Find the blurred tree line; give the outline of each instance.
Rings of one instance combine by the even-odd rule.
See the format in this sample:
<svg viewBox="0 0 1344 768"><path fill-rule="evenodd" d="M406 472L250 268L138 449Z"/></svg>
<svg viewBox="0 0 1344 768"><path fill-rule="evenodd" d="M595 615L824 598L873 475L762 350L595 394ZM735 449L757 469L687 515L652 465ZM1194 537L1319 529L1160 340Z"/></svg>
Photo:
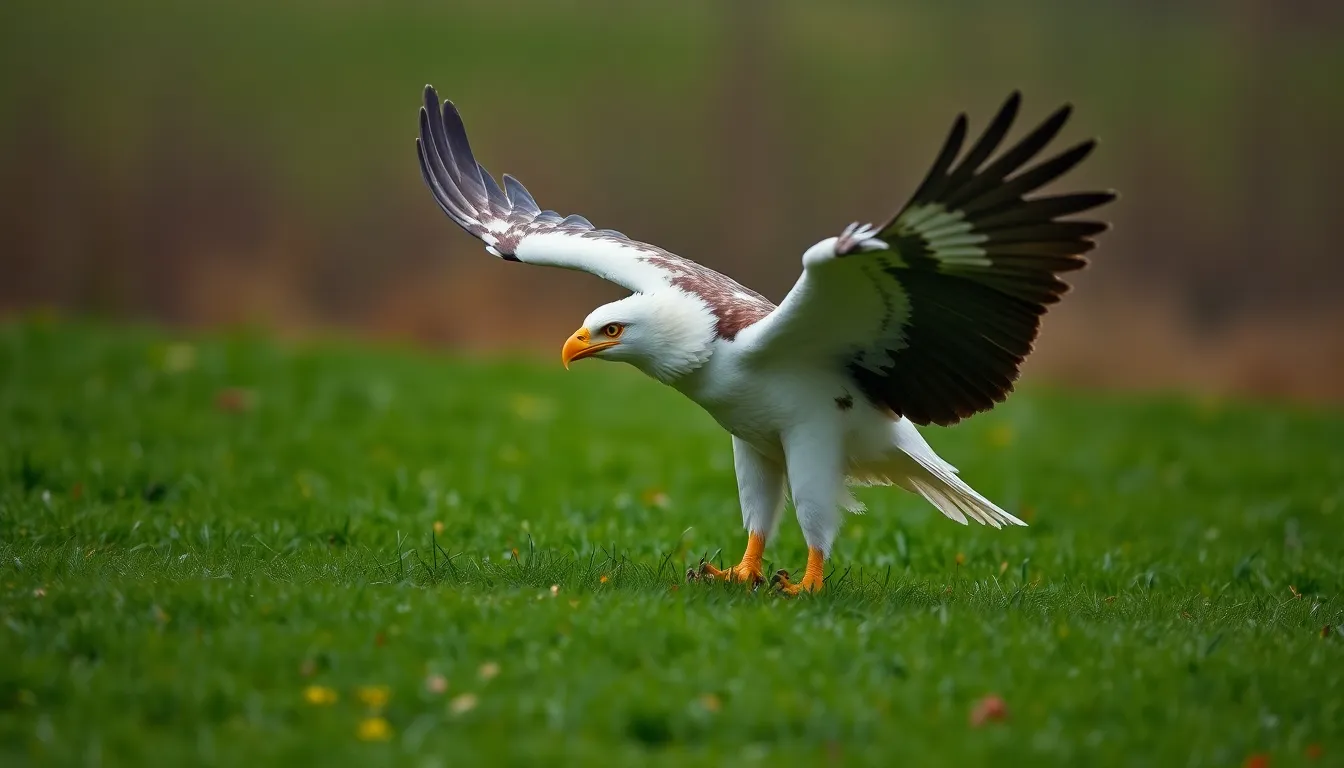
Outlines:
<svg viewBox="0 0 1344 768"><path fill-rule="evenodd" d="M621 293L595 279L498 263L442 216L421 184L412 148L421 88L428 81L460 106L482 164L520 177L544 206L572 212L707 263L778 299L796 279L802 249L853 220L883 218L910 194L960 110L980 128L1013 88L1026 95L1019 131L1067 100L1077 109L1060 145L1099 135L1099 151L1063 185L1116 187L1123 198L1104 212L1116 225L1047 326L1036 370L1086 384L1167 386L1333 398L1344 396L1344 262L1334 248L1344 234L1344 87L1344 4L1327 0L949 2L941 4L692 1L675 3L295 0L291 2L12 0L0 8L0 310L52 305L93 314L187 324L258 323L284 330L337 329L472 348L553 346L594 303Z"/></svg>

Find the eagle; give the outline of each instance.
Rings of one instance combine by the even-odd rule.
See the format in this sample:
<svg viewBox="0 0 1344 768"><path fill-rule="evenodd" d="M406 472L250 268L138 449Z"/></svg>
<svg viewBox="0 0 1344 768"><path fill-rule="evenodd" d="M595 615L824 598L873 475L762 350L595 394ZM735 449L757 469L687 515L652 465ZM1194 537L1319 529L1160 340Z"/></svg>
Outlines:
<svg viewBox="0 0 1344 768"><path fill-rule="evenodd" d="M970 487L927 443L916 426L953 424L1005 401L1037 336L1045 311L1069 289L1059 275L1082 268L1106 222L1069 217L1113 201L1113 190L1032 195L1079 164L1094 150L1095 140L1086 140L1040 162L1036 160L1072 114L1067 103L997 156L1019 111L1021 95L1014 91L967 152L968 118L959 114L929 170L907 203L881 225L852 223L802 252L802 274L779 305L718 271L611 229L597 228L586 217L543 209L517 179L505 173L498 183L474 157L459 110L426 85L416 146L422 176L443 213L501 260L586 271L630 291L630 295L594 309L562 345L563 365L587 358L626 362L690 398L731 435L740 508L749 543L739 564L723 570L703 561L688 576L764 584L764 550L779 524L787 490L809 550L804 575L795 582L784 569L772 574L771 583L786 594L819 591L844 511L863 511L848 489L851 485L895 485L921 496L954 522L1001 526L1026 524Z"/></svg>

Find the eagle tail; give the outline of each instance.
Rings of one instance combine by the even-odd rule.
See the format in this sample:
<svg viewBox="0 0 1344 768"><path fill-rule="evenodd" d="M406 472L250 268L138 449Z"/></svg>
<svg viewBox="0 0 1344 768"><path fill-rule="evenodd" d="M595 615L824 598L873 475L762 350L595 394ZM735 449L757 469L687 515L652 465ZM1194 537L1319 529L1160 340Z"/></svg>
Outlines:
<svg viewBox="0 0 1344 768"><path fill-rule="evenodd" d="M968 524L968 519L997 528L1007 525L1026 526L1025 522L1007 512L980 494L958 477L956 468L937 456L912 423L902 418L895 425L895 446L908 460L900 461L900 471L888 474L891 480L907 490L922 496L949 518L963 524Z"/></svg>

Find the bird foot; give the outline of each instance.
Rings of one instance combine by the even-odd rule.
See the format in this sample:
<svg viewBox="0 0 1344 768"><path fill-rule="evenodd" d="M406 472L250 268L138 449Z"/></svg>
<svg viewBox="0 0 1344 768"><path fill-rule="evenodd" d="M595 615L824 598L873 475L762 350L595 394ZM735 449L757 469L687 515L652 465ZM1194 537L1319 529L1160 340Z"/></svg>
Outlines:
<svg viewBox="0 0 1344 768"><path fill-rule="evenodd" d="M736 565L726 569L720 569L702 559L698 569L697 576L729 581L743 582L753 586L764 583L763 568L761 562L745 559Z"/></svg>
<svg viewBox="0 0 1344 768"><path fill-rule="evenodd" d="M764 582L763 569L763 554L765 546L765 536L757 532L750 532L747 548L740 563L727 569L720 569L702 559L697 568L687 569L687 581L705 578L742 582L754 587Z"/></svg>
<svg viewBox="0 0 1344 768"><path fill-rule="evenodd" d="M824 583L824 555L818 549L810 549L807 567L804 576L797 584L790 581L789 573L783 569L776 571L771 580L771 584L780 593L791 596L795 596L802 592L813 593L819 592L822 588Z"/></svg>

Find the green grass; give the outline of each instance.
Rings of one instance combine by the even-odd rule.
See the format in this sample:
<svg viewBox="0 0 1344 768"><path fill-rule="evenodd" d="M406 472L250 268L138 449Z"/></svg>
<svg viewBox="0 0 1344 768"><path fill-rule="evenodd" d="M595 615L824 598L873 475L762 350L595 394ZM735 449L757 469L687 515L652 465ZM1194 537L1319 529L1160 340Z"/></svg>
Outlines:
<svg viewBox="0 0 1344 768"><path fill-rule="evenodd" d="M162 332L33 319L0 327L0 762L20 764L534 764L548 755L605 764L709 762L1235 766L1263 751L1279 766L1344 762L1344 416L1266 405L1070 394L1029 387L1000 409L928 438L979 489L1030 520L1031 528L1005 531L954 525L907 493L865 488L869 514L847 520L824 594L792 600L727 586L682 583L682 572L706 553L733 560L742 545L727 436L680 396L618 366L475 360L331 342L289 345L247 333L175 340ZM388 686L388 741L360 741L359 724L374 713L358 696L359 686ZM791 515L768 554L775 567L801 568L805 549ZM977 728L967 722L975 701L992 692L1008 703L1008 721ZM315 684L338 694L332 705L308 704L304 689ZM433 674L448 680L444 694L425 688Z"/></svg>

